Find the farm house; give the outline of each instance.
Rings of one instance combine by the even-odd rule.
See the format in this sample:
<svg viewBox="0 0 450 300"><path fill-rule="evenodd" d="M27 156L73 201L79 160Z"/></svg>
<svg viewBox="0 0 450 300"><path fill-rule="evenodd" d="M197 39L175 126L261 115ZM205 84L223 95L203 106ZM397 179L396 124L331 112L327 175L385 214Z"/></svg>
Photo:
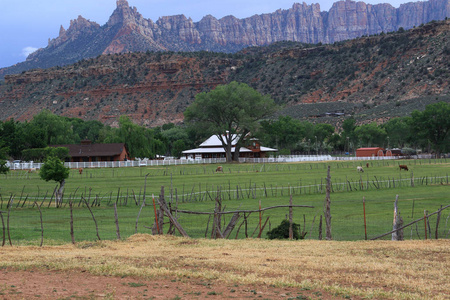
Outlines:
<svg viewBox="0 0 450 300"><path fill-rule="evenodd" d="M182 152L186 158L196 158L200 159L211 158L225 158L225 151L220 140L216 135L212 135L212 136L202 143L199 148L187 150ZM255 139L250 139L245 147L241 147L239 151L240 157L251 158L263 158L267 157L267 153L279 151L276 149L261 146L259 140ZM232 153L234 153L235 149L234 145L238 142L239 137L235 135L233 138Z"/></svg>
<svg viewBox="0 0 450 300"><path fill-rule="evenodd" d="M380 147L372 147L368 148L362 148L356 149L356 157L371 157L384 156L384 149Z"/></svg>
<svg viewBox="0 0 450 300"><path fill-rule="evenodd" d="M69 156L68 160L71 162L88 162L123 161L131 158L125 144L123 143L97 144L93 144L90 140L85 140L80 143L82 144L51 145L50 147L64 147L69 149Z"/></svg>

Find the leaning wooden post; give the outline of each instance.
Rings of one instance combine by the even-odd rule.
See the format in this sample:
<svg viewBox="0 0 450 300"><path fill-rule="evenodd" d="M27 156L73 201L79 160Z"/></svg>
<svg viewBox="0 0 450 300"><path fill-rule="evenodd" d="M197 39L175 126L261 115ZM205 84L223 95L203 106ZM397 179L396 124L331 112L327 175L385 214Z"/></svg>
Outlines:
<svg viewBox="0 0 450 300"><path fill-rule="evenodd" d="M293 205L292 193L290 196L290 200L289 205L290 203L289 210L289 239L292 240L293 240L293 210L292 203Z"/></svg>
<svg viewBox="0 0 450 300"><path fill-rule="evenodd" d="M331 214L330 210L331 202L330 198L331 188L331 183L330 166L328 166L327 176L326 181L327 185L326 186L326 190L325 207L324 212L326 227L326 239L328 240L332 240L331 227Z"/></svg>
<svg viewBox="0 0 450 300"><path fill-rule="evenodd" d="M138 214L136 221L135 230L135 234L137 234L138 226L138 221L142 210L145 205L145 198L144 198Z"/></svg>
<svg viewBox="0 0 450 300"><path fill-rule="evenodd" d="M36 205L40 214L41 231L41 240L40 247L42 247L43 243L43 232L44 234L43 222L42 213L39 205L35 200L34 205Z"/></svg>
<svg viewBox="0 0 450 300"><path fill-rule="evenodd" d="M99 232L97 223L94 215L89 205L88 201L86 201L86 200L82 195L82 198L84 201L92 217L95 224L96 230L96 232L98 240L102 240L101 239L99 235Z"/></svg>
<svg viewBox="0 0 450 300"><path fill-rule="evenodd" d="M365 198L363 195L363 208L364 224L365 236L365 240L367 240L367 233L366 218L365 202Z"/></svg>
<svg viewBox="0 0 450 300"><path fill-rule="evenodd" d="M396 198L394 204L394 213L393 226L393 230L397 230L392 233L392 240L395 241L399 241L403 240L403 230L399 230L399 228L401 228L403 224L403 221L400 215L400 213L398 209L398 195L396 195Z"/></svg>
<svg viewBox="0 0 450 300"><path fill-rule="evenodd" d="M160 207L168 217L169 219L177 229L183 237L189 237L182 227L178 222L173 216L168 208L164 198L164 186L162 186L161 189L161 197L158 199Z"/></svg>

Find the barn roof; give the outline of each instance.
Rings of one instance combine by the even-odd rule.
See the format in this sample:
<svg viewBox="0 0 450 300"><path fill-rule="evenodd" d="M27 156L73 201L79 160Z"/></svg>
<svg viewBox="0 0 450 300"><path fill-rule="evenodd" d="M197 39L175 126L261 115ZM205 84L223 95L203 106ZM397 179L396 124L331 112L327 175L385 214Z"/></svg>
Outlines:
<svg viewBox="0 0 450 300"><path fill-rule="evenodd" d="M83 157L106 156L114 156L119 155L123 152L124 148L127 153L128 152L124 143L110 143L106 144L76 144L54 145L49 146L52 147L64 147L69 149L69 157Z"/></svg>

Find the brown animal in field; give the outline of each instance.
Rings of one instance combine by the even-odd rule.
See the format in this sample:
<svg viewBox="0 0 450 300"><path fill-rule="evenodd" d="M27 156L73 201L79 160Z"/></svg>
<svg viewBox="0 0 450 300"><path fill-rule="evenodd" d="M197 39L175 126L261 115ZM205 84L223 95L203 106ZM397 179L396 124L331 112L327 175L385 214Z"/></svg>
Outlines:
<svg viewBox="0 0 450 300"><path fill-rule="evenodd" d="M216 170L216 172L223 172L223 167L222 166L218 166Z"/></svg>
<svg viewBox="0 0 450 300"><path fill-rule="evenodd" d="M30 168L28 171L28 173L33 173L37 171L37 169L35 168Z"/></svg>
<svg viewBox="0 0 450 300"><path fill-rule="evenodd" d="M400 171L403 169L407 171L409 171L407 165L399 165Z"/></svg>
<svg viewBox="0 0 450 300"><path fill-rule="evenodd" d="M366 167L369 168L369 163L366 163Z"/></svg>
<svg viewBox="0 0 450 300"><path fill-rule="evenodd" d="M83 168L80 168L78 169L80 176L83 172Z"/></svg>

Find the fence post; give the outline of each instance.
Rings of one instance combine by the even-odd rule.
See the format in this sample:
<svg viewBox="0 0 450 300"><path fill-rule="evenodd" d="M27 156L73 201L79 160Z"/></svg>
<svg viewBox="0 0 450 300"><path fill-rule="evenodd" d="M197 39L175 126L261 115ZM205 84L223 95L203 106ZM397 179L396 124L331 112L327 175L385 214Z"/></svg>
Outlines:
<svg viewBox="0 0 450 300"><path fill-rule="evenodd" d="M425 240L427 240L427 214L425 209L424 212L424 217L425 233Z"/></svg>
<svg viewBox="0 0 450 300"><path fill-rule="evenodd" d="M363 195L363 208L364 224L365 236L365 240L367 240L367 234L366 219L365 201L365 197Z"/></svg>
<svg viewBox="0 0 450 300"><path fill-rule="evenodd" d="M396 198L394 204L394 213L393 226L393 230L396 230L396 231L392 233L392 240L395 241L403 240L403 230L397 230L403 226L403 221L400 215L400 213L398 209L398 195L396 195Z"/></svg>
<svg viewBox="0 0 450 300"><path fill-rule="evenodd" d="M292 197L292 193L290 196L290 200L289 205L290 203L289 210L289 239L292 240L293 240L293 208L292 206L293 202ZM260 208L261 210L261 207Z"/></svg>
<svg viewBox="0 0 450 300"><path fill-rule="evenodd" d="M326 190L325 207L324 212L326 227L326 239L328 240L332 240L331 227L331 214L330 210L331 202L330 198L331 188L331 183L330 166L328 166L327 176L326 181L327 183Z"/></svg>

